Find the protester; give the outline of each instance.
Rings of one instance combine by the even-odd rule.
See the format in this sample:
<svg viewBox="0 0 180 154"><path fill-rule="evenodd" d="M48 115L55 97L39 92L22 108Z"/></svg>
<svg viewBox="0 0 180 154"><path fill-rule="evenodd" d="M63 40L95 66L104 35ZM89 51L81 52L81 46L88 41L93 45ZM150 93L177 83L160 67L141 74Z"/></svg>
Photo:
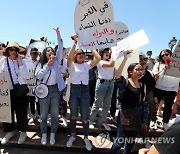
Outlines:
<svg viewBox="0 0 180 154"><path fill-rule="evenodd" d="M61 74L66 84L66 87L61 94L60 100L61 98L60 109L60 115L62 115L62 120L63 124L62 122L63 127L67 127L68 125L67 120L67 116L66 118L67 114L67 103L64 99L63 97L66 95L67 88L67 84L66 79L67 77L68 79L69 75L67 64L67 56L65 50L67 49L63 47L63 52L62 59L60 64L60 68Z"/></svg>
<svg viewBox="0 0 180 154"><path fill-rule="evenodd" d="M169 76L165 75L165 73L169 65L170 60L172 53L169 49L165 49L161 51L159 55L159 62L156 63L154 67L152 72L157 81L156 82L155 91L155 95L157 98L159 104L162 99L164 102L163 121L163 128L166 130L168 127L168 123L172 113L172 106L176 95L178 90L179 84L179 80L176 78Z"/></svg>
<svg viewBox="0 0 180 154"><path fill-rule="evenodd" d="M121 113L123 109L134 109L139 108L143 106L142 102L144 102L145 98L145 87L138 81L143 75L143 70L142 66L138 63L132 63L134 64L130 64L127 70L128 72L128 78L126 84L125 91L124 89L122 100L120 100L121 104L119 105L121 105L117 120L117 134L116 139L113 144L111 149L110 153L115 154L116 154L121 147L125 144L124 152L122 153L126 154L130 153L133 147L135 140L135 139L138 135L138 131L133 130L125 130L120 120L121 119L123 118ZM124 54L124 58L121 64L115 74L117 79L121 77L122 71L126 62L127 58L127 54L131 51L126 51ZM127 138L132 139L130 143L126 142L123 143L118 141L120 140L118 139ZM147 127L147 126L142 123L142 128ZM133 116L137 116L139 115L135 115ZM142 117L141 117L142 119L144 118ZM142 122L140 121L139 121L140 123ZM138 122L137 120L136 123Z"/></svg>
<svg viewBox="0 0 180 154"><path fill-rule="evenodd" d="M36 102L36 97L34 96L27 96L27 100L29 105L30 105L30 119L29 121L30 123L34 121L35 118L36 120L36 117L39 118L40 112L40 108L39 101ZM32 64L34 68L35 71L36 69L36 68L38 64L38 62L39 62L37 58L38 58L39 53L37 48L32 48L30 52L30 53ZM37 115L35 112L37 108ZM37 81L35 81L36 83L37 85ZM35 106L36 103L36 108Z"/></svg>
<svg viewBox="0 0 180 154"><path fill-rule="evenodd" d="M83 50L81 49L76 49L76 45L77 41L78 40L74 39L74 43L69 52L67 64L68 65L71 81L70 98L69 102L70 108L70 124L71 134L66 144L67 147L71 147L73 142L76 140L75 134L76 132L76 124L78 113L78 107L80 107L80 111L83 128L84 137L84 141L86 146L86 148L89 152L92 148L92 145L88 139L89 121L89 111L90 99L88 81L89 83L89 70L95 66L100 61L100 57L97 51L96 50L92 50L92 55L93 53L94 58L93 60L89 62L85 62L85 54ZM77 38L75 34L72 38Z"/></svg>
<svg viewBox="0 0 180 154"><path fill-rule="evenodd" d="M1 42L0 43L0 50L3 50L5 48L5 44Z"/></svg>
<svg viewBox="0 0 180 154"><path fill-rule="evenodd" d="M143 76L139 81L146 85L146 97L149 108L148 123L149 125L151 120L153 122L151 122L152 124L155 120L156 122L156 114L154 114L154 108L155 102L154 97L153 93L154 95L155 84L156 84L155 80L152 76L148 69L147 68L147 62L148 58L143 55L140 55L139 58L140 63L144 71L144 75Z"/></svg>
<svg viewBox="0 0 180 154"><path fill-rule="evenodd" d="M89 70L89 86L90 100L90 106L91 108L94 102L95 92L96 83L97 79L97 66L94 67Z"/></svg>
<svg viewBox="0 0 180 154"><path fill-rule="evenodd" d="M0 67L0 73L6 72L9 74L10 88L11 111L12 121L12 123L3 123L3 128L6 133L7 131L7 133L3 139L2 138L1 144L6 144L15 134L15 121L14 114L16 113L17 124L17 128L20 132L20 136L18 140L18 144L22 144L26 139L27 135L26 132L28 129L27 109L27 105L26 101L24 101L26 98L26 94L25 94L21 96L17 96L14 94L18 92L14 90L15 85L21 84L19 85L26 84L26 80L28 77L28 71L25 63L22 59L20 55L18 54L20 50L18 43L14 42L8 42L8 44L6 48L5 49L4 54L6 57L3 61L2 65Z"/></svg>
<svg viewBox="0 0 180 154"><path fill-rule="evenodd" d="M147 69L150 71L152 71L153 68L155 63L155 59L154 59L150 56L152 56L152 51L147 51L146 55L148 59L147 60Z"/></svg>
<svg viewBox="0 0 180 154"><path fill-rule="evenodd" d="M36 70L35 75L39 82L42 83L46 84L48 88L48 93L47 97L39 99L40 106L41 122L40 124L42 136L41 141L42 145L47 143L47 120L49 108L50 108L51 122L50 145L51 144L55 144L55 134L57 130L59 123L58 114L59 116L59 114L60 92L65 88L65 84L60 72L59 65L61 61L62 57L63 44L60 33L59 28L59 27L53 29L57 32L58 44L58 49L56 54L52 47L46 47L43 51L39 61L39 63Z"/></svg>
<svg viewBox="0 0 180 154"><path fill-rule="evenodd" d="M143 148L139 150L139 154L179 154L180 152L180 122L177 122L177 123L173 125L166 131L164 133L160 138L160 139L156 141L160 141L155 143L148 149L146 148ZM168 141L167 143L167 139L171 142L169 143Z"/></svg>
<svg viewBox="0 0 180 154"><path fill-rule="evenodd" d="M98 78L96 83L95 96L95 100L91 109L90 116L90 128L94 128L94 122L100 107L102 106L102 114L101 118L98 123L102 125L106 130L110 131L111 129L107 124L106 122L108 114L108 112L110 108L112 95L114 87L114 81L113 83L114 75L114 65L115 63L113 59L113 56L110 57L109 48L106 48L100 51L101 59L97 66L98 72Z"/></svg>
<svg viewBox="0 0 180 154"><path fill-rule="evenodd" d="M2 55L3 57L3 53L5 46L5 44L1 42L0 43L0 60Z"/></svg>
<svg viewBox="0 0 180 154"><path fill-rule="evenodd" d="M179 85L178 92L174 101L174 103L172 107L172 113L171 117L174 118L177 111L177 104L179 104L180 102L180 82ZM178 111L180 112L180 110ZM180 114L180 113L179 113L179 114Z"/></svg>

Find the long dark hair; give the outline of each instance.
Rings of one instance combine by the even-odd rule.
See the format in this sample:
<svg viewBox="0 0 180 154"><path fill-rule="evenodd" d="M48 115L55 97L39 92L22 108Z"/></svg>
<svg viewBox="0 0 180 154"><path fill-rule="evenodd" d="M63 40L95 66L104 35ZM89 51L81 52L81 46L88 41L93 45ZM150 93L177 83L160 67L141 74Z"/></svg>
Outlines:
<svg viewBox="0 0 180 154"><path fill-rule="evenodd" d="M161 51L159 55L159 62L164 63L165 63L165 62L162 57L162 55L161 57L162 52L165 52L171 55L169 56L172 56L172 51L168 49L165 49Z"/></svg>
<svg viewBox="0 0 180 154"><path fill-rule="evenodd" d="M131 73L135 67L135 66L139 64L140 63L133 63L129 65L127 69L128 77L129 78L131 78Z"/></svg>
<svg viewBox="0 0 180 154"><path fill-rule="evenodd" d="M48 62L48 60L46 56L47 49L50 48L51 48L55 55L56 53L52 47L46 47L43 51L40 57L39 64L40 62L42 66Z"/></svg>

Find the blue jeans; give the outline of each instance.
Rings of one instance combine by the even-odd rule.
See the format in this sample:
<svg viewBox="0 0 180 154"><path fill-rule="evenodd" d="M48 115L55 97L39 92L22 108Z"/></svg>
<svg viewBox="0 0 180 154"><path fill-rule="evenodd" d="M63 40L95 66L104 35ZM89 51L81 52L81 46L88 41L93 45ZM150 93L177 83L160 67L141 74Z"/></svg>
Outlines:
<svg viewBox="0 0 180 154"><path fill-rule="evenodd" d="M78 107L80 107L81 121L82 119L83 127L83 131L85 136L89 135L88 134L89 128L89 121L88 123L89 117L89 106L90 102L89 87L85 85L79 85L71 84L70 93L70 98L69 102L70 108L71 117L70 124L71 133L75 133L76 131L76 118L78 115Z"/></svg>
<svg viewBox="0 0 180 154"><path fill-rule="evenodd" d="M114 83L113 80L106 80L102 83L101 84L100 79L98 79L96 83L95 96L95 100L92 107L90 115L90 120L92 123L95 119L97 114L100 107L102 106L102 116L101 123L107 122L106 121L107 117L109 109L110 109L112 95L114 87ZM103 102L103 106L102 104Z"/></svg>
<svg viewBox="0 0 180 154"><path fill-rule="evenodd" d="M117 135L115 140L113 144L111 149L110 154L116 154L120 148L124 145L125 145L124 149L123 154L130 154L132 149L135 142L135 139L138 135L138 133L134 131L128 131L123 130L123 127L120 122L120 111L117 118ZM120 142L118 141L122 141L122 138L126 139L130 139L128 138L132 139L132 142L130 143L126 143Z"/></svg>
<svg viewBox="0 0 180 154"><path fill-rule="evenodd" d="M44 99L39 99L40 107L41 124L40 122L41 132L43 133L47 133L47 121L49 110L50 108L51 122L51 133L56 133L59 123L59 117L58 119L59 111L60 95L60 93L58 89L57 85L53 85L55 86L48 86L49 93L48 93L47 97L43 98Z"/></svg>

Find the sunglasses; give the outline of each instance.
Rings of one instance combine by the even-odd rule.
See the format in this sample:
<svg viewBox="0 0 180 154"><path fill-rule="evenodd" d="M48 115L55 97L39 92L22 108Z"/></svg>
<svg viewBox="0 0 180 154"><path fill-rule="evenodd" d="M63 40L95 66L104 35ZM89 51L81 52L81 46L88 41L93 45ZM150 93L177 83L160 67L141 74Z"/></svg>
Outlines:
<svg viewBox="0 0 180 154"><path fill-rule="evenodd" d="M164 54L162 55L160 56L162 57L170 55L168 54Z"/></svg>
<svg viewBox="0 0 180 154"><path fill-rule="evenodd" d="M148 61L148 58L144 58L139 60L142 62L143 61Z"/></svg>
<svg viewBox="0 0 180 154"><path fill-rule="evenodd" d="M84 52L81 52L77 53L77 55L85 55L85 53Z"/></svg>
<svg viewBox="0 0 180 154"><path fill-rule="evenodd" d="M19 49L17 48L9 48L8 50L12 52L12 51L19 52Z"/></svg>

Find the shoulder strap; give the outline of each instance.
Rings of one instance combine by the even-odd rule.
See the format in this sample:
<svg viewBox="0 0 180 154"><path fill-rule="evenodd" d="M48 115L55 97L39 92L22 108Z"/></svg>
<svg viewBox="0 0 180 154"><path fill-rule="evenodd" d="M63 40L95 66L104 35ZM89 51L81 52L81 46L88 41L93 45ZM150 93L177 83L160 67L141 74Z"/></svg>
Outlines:
<svg viewBox="0 0 180 154"><path fill-rule="evenodd" d="M34 72L34 79L35 77L35 72L39 63L40 62L38 62L35 67ZM35 83L37 86L37 80L38 82L37 78Z"/></svg>
<svg viewBox="0 0 180 154"><path fill-rule="evenodd" d="M14 84L11 72L9 62L7 57L7 64L10 77L13 87L14 87Z"/></svg>
<svg viewBox="0 0 180 154"><path fill-rule="evenodd" d="M51 69L50 68L50 72L45 84L47 84L48 81L50 77L51 73ZM41 70L43 68L43 64L41 62ZM40 82L42 82L44 80L42 79ZM37 81L37 80L36 79L36 81Z"/></svg>
<svg viewBox="0 0 180 154"><path fill-rule="evenodd" d="M144 92L144 89L145 87L143 83L139 82L140 86L140 94L139 101L139 105L141 105L142 101L142 96Z"/></svg>
<svg viewBox="0 0 180 154"><path fill-rule="evenodd" d="M51 69L50 68L50 72L46 82L46 85L50 77L51 73Z"/></svg>

